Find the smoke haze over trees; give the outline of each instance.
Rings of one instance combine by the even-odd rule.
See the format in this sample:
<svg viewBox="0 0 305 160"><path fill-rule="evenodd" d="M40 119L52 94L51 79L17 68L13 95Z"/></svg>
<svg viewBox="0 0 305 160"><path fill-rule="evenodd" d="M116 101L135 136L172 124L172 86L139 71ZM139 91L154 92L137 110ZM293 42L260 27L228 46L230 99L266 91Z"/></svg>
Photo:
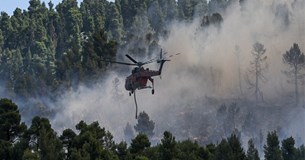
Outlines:
<svg viewBox="0 0 305 160"><path fill-rule="evenodd" d="M272 131L276 129L279 143L283 142L286 148L278 148L286 153L275 153L283 157L302 153L304 141L305 93L304 77L305 23L304 16L305 4L304 0L212 0L208 2L204 0L145 0L141 1L125 0L118 0L111 2L104 0L84 0L78 7L77 0L64 0L56 6L51 2L46 4L38 0L30 0L28 10L16 9L11 16L2 11L0 17L0 96L13 100L19 107L22 122L26 123L31 136L29 141L33 147L23 152L26 157L41 157L32 151L45 147L46 139L51 140L56 147L41 152L57 153L56 157L69 156L76 158L96 156L86 154L87 150L96 151L98 157L102 157L105 152L119 157L130 156L136 158L134 154L147 157L150 153L158 150L163 157L173 157L169 152L176 152L175 146L184 152L178 155L182 160L185 155L210 153L218 157L222 150L244 157L247 152L237 147L232 150L230 142L238 145L233 137L226 139L233 133L239 138L242 145L246 146L250 139L262 158L266 149L272 147L267 145L266 140L274 138ZM131 68L103 62L102 59L125 61L124 55L129 54L137 60L146 60L157 57L161 48L170 54L179 53L183 54L171 58L171 62L165 64L161 79L155 78L156 94L152 96L148 90L138 91L139 109L148 115L154 127L150 124L151 144L140 148L135 147L133 153L129 153L128 146L136 136L135 127L138 121L134 119L134 101L124 89L124 78L130 74ZM258 73L253 77L247 76L249 70L253 70L254 57L251 52L258 53L254 46L258 41L265 55L258 58L262 63L261 70L267 63L269 68ZM281 141L290 136L294 137L296 152L290 152L292 140ZM125 140L129 143L120 143L118 151L112 148L114 142ZM61 144L68 151L68 155L57 150ZM159 68L155 63L144 67L152 69ZM249 154L255 159L257 154L253 148ZM167 145L159 149L155 148L156 143ZM80 145L87 142L95 144L96 149L89 145ZM146 140L146 136L140 135L136 140ZM75 139L74 147L70 147L70 139ZM196 153L186 153L191 146ZM53 132L64 133L61 139ZM14 115L18 112L13 108L9 113ZM108 134L101 126L107 128L113 135ZM20 147L26 148L24 142L20 140ZM25 124L16 127L23 131ZM101 142L91 141L92 136ZM186 139L191 140L181 143L177 141ZM291 53L299 55L297 60ZM44 130L34 130L38 126ZM94 132L102 135L92 134L88 132ZM7 137L4 144L10 141ZM265 100L260 100L262 94ZM36 125L31 125L33 119ZM164 135L165 141L160 141ZM37 116L46 118L33 118Z"/></svg>
<svg viewBox="0 0 305 160"><path fill-rule="evenodd" d="M28 127L20 121L20 116L17 105L9 99L0 99L0 114L1 118L0 145L1 145L0 154L0 159L36 159L51 160L55 159L59 160L64 159L107 159L111 160L154 159L168 160L173 159L193 159L216 160L226 159L233 160L259 160L259 154L251 138L249 141L249 146L247 152L243 148L239 138L236 134L232 134L227 138L222 138L221 142L215 144L211 143L202 147L195 141L187 140L177 141L174 135L168 131L164 131L163 135L157 145L151 146L151 140L145 133L138 133L131 141L130 145L123 141L116 143L113 139L113 135L99 124L97 121L88 124L82 121L75 125L76 132L69 128L62 131L59 137L53 129L49 119L37 116L33 118L30 127ZM278 160L280 159L287 160L291 159L298 160L304 159L305 152L304 145L296 148L294 137L285 138L281 143L282 147L279 146L280 142L276 131L268 132L266 144L264 146L264 154L266 160ZM143 112L139 116L147 113ZM7 116L12 114L16 116ZM5 129L11 128L9 131Z"/></svg>

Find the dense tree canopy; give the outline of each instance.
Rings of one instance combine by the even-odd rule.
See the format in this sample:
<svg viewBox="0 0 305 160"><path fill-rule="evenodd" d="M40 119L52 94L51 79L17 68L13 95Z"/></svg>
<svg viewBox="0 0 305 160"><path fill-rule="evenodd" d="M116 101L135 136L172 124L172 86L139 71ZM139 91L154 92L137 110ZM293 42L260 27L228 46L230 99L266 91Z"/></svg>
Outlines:
<svg viewBox="0 0 305 160"><path fill-rule="evenodd" d="M205 30L209 27L215 27L219 32L226 15L226 11L229 5L239 1L231 0L118 0L113 1L103 0L84 0L78 5L78 0L64 0L55 6L51 1L47 4L39 0L29 0L28 8L24 10L16 8L12 15L4 12L0 12L0 80L4 95L10 99L0 99L0 159L59 159L103 159L114 160L121 159L125 160L142 159L198 159L203 160L244 159L259 160L258 151L254 145L258 140L261 146L263 142L262 130L257 140L249 141L247 153L242 147L237 128L242 128L249 137L258 136L250 133L258 128L255 115L251 112L246 115L247 119L242 126L238 126L234 123L240 118L240 109L236 102L228 106L222 105L218 110L215 116L219 125L213 134L215 143L207 144L195 141L198 137L191 137L187 140L177 140L173 134L168 131L164 132L163 137L155 133L156 125L145 111L141 113L134 127L127 123L125 130L125 141L117 143L111 133L101 126L98 121L88 124L82 120L72 129L68 128L58 134L53 128L48 118L52 115L52 111L45 112L47 103L42 103L42 98L47 97L53 100L59 91L72 89L81 85L91 85L102 78L107 70L113 67L101 59L115 60L118 56L117 51L122 51L138 56L151 55L159 46L160 39L166 38L170 33L169 27L172 21L176 21L185 23L192 22L198 18L199 22L198 30ZM269 132L264 147L264 156L266 160L305 160L305 146L297 144L293 137L287 138L280 142L276 132ZM287 65L288 70L284 72L291 79L295 87L295 100L298 105L300 97L299 93L300 81L304 79L304 56L298 44L294 43L292 47L283 55L283 63ZM253 76L249 80L249 86L254 88L256 102L262 94L260 88L264 73L266 58L264 45L260 43L254 43L252 53L253 59L250 63L249 74ZM287 26L292 22L287 6L283 5L276 8L275 16L279 21ZM26 107L23 111L36 115L27 124L23 123L18 107L11 99L19 99ZM246 0L240 0L242 12L246 6ZM293 5L304 4L301 0L296 0ZM34 107L38 108L38 113L32 113ZM186 114L188 119L194 115ZM197 132L205 133L205 129ZM31 99L36 99L33 105ZM199 136L199 140L206 138ZM133 129L137 132L136 136Z"/></svg>
<svg viewBox="0 0 305 160"><path fill-rule="evenodd" d="M155 35L162 36L166 35L168 22L176 19L185 20L192 20L193 18L207 15L208 11L207 0L196 0L190 1L180 0L177 2L174 0L146 0L142 1L122 0L118 0L111 2L104 0L85 0L78 5L76 0L64 0L55 6L51 1L47 4L39 0L30 0L27 10L16 9L12 16L2 11L0 17L0 81L4 82L10 97L30 98L41 94L51 96L51 91L55 91L63 86L67 87L71 87L88 80L96 79L102 75L106 65L100 62L100 58L115 58L118 48L128 46L127 50L134 53L147 53L152 51L158 40ZM128 45L128 43L134 43L137 45Z"/></svg>
<svg viewBox="0 0 305 160"><path fill-rule="evenodd" d="M123 141L116 143L113 139L112 134L104 128L100 126L98 122L92 122L90 125L83 121L76 124L75 129L68 128L62 131L60 137L55 131L47 118L35 116L29 128L24 123L20 123L20 119L16 121L11 121L12 117L4 115L18 114L18 106L8 99L0 99L1 134L0 145L0 155L1 159L20 159L49 160L58 159L56 160L67 159L97 159L120 160L146 159L165 160L179 159L183 160L187 159L192 160L238 160L259 160L258 151L255 147L252 140L249 141L247 155L245 152L238 137L234 134L227 138L223 138L220 142L215 144L211 143L207 145L200 145L195 141L189 139L187 140L177 141L171 132L165 131L162 138L158 141L157 145L152 145L146 134L140 133L134 137L129 145ZM286 138L280 144L277 133L274 131L268 133L267 139L264 150L266 160L303 160L305 155L305 148L303 144L299 148L295 147L295 141L293 137ZM5 126L10 126L12 130L6 130ZM4 136L5 133L10 134L10 138ZM19 126L19 130L11 127Z"/></svg>

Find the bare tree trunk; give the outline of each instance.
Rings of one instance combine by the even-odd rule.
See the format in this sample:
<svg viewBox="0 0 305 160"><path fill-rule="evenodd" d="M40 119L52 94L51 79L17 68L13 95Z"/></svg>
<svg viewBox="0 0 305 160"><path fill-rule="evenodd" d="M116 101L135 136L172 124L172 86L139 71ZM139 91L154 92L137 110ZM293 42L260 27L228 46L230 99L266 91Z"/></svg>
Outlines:
<svg viewBox="0 0 305 160"><path fill-rule="evenodd" d="M259 76L258 69L258 57L256 60L256 64L255 68L256 66L255 71L256 74L255 77L256 75L255 79L256 77L255 82L255 96L256 100L255 103L257 107L259 92L258 83L259 79L258 81Z"/></svg>
<svg viewBox="0 0 305 160"><path fill-rule="evenodd" d="M294 72L295 80L295 102L297 106L299 104L299 100L298 87L298 76L297 72L298 74L298 69L296 65L295 68L295 74Z"/></svg>
<svg viewBox="0 0 305 160"><path fill-rule="evenodd" d="M238 68L239 80L239 84L240 94L243 95L243 93L241 81L241 73L240 60L238 60Z"/></svg>
<svg viewBox="0 0 305 160"><path fill-rule="evenodd" d="M237 57L238 72L239 84L240 95L243 96L242 84L241 80L242 81L241 75L241 71L240 58L240 51L238 46L235 46L235 53Z"/></svg>

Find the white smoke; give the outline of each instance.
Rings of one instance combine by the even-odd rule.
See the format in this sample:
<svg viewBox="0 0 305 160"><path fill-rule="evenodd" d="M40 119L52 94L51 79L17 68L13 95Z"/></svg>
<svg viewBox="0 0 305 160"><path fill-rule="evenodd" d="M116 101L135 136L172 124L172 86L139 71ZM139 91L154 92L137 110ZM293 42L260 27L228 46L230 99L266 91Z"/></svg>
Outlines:
<svg viewBox="0 0 305 160"><path fill-rule="evenodd" d="M282 56L294 43L298 43L302 52L305 52L305 9L303 1L283 0L258 0L256 1L248 1L242 10L238 3L233 4L222 16L224 20L220 28L211 26L200 28L201 19L196 19L192 23L174 22L169 26L170 30L169 37L160 41L161 47L170 54L183 53L179 56L174 56L169 63L165 63L161 79L155 76L155 94L151 95L150 89L136 91L139 108L139 111L145 111L156 124L155 133L160 137L165 130L169 130L175 135L182 139L193 138L197 136L207 137L211 135L218 124L215 118L216 111L221 103L230 103L235 100L237 104L242 104L240 117L244 117L250 111L256 112L261 129L264 133L276 129L279 125L286 130L287 136L299 136L303 142L305 138L302 134L305 130L303 126L305 111L292 105L294 97L290 97L294 85L287 83L287 78L282 72L286 66L282 62ZM64 93L56 105L61 108L52 121L53 125L60 131L65 128L73 128L81 120L87 122L98 121L100 125L110 131L118 141L123 140L123 131L126 123L136 124L134 99L128 96L128 92L124 88L125 77L130 73L123 73L111 72L106 79L90 88L81 86L75 91L69 91ZM261 42L265 47L269 68L264 74L267 80L260 85L266 102L261 104L259 108L253 108L253 105L240 102L240 98L250 100L254 99L253 91L248 89L248 85L242 77L243 96L239 91L239 86L237 59L234 53L236 44L240 49L240 65L243 77L246 73L253 58L251 54L252 46L256 42ZM151 69L158 69L158 64L145 66ZM288 24L284 18L278 16L288 13ZM243 120L239 120L236 128L241 129ZM208 123L202 128L198 128L203 123ZM184 134L184 130L188 130L186 134Z"/></svg>

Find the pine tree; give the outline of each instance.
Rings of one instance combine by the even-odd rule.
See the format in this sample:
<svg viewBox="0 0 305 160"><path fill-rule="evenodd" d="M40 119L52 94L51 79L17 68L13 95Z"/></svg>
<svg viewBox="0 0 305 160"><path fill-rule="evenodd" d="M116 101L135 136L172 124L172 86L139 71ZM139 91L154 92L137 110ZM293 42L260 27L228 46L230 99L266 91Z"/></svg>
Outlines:
<svg viewBox="0 0 305 160"><path fill-rule="evenodd" d="M235 134L233 134L228 138L228 142L232 152L231 158L229 159L236 160L246 160L246 156L244 151L238 138Z"/></svg>
<svg viewBox="0 0 305 160"><path fill-rule="evenodd" d="M273 132L269 132L267 136L267 141L265 145L264 146L264 154L265 160L282 160L282 155L281 150L279 144L279 140L276 132L274 130Z"/></svg>
<svg viewBox="0 0 305 160"><path fill-rule="evenodd" d="M294 43L290 50L283 54L283 60L284 64L287 64L289 68L288 71L285 71L284 74L288 75L286 76L292 79L291 83L293 83L295 88L295 102L297 106L299 103L299 80L303 78L304 76L302 72L300 72L304 69L305 65L305 58L304 53L301 52L299 47L298 44Z"/></svg>
<svg viewBox="0 0 305 160"><path fill-rule="evenodd" d="M161 140L161 144L159 148L160 155L160 159L163 160L170 160L174 159L175 155L177 154L176 143L177 143L174 136L169 132L167 131L166 130L163 134L163 138Z"/></svg>
<svg viewBox="0 0 305 160"><path fill-rule="evenodd" d="M222 139L222 140L217 146L215 151L214 158L212 159L217 160L230 160L230 159L232 156L232 150L227 140L226 139Z"/></svg>
<svg viewBox="0 0 305 160"><path fill-rule="evenodd" d="M18 109L18 106L10 100L8 99L0 99L0 149L0 159L13 159L14 156L20 156L20 154L12 155L11 153L15 150L12 148L14 143L16 146L18 143L18 139L22 137L26 129L26 125L23 123L21 123L21 116Z"/></svg>
<svg viewBox="0 0 305 160"><path fill-rule="evenodd" d="M158 0L153 0L148 3L149 8L148 6L148 18L150 25L157 33L161 31L163 26L164 26L164 17L162 13L161 8L159 4Z"/></svg>
<svg viewBox="0 0 305 160"><path fill-rule="evenodd" d="M42 159L50 160L55 159L63 159L64 152L63 151L62 145L59 139L56 135L56 132L53 130L49 121L47 118L42 118L37 116L32 119L32 123L30 127L27 132L27 135L29 139L29 144L31 149L35 152L39 154L39 157L42 157Z"/></svg>
<svg viewBox="0 0 305 160"><path fill-rule="evenodd" d="M176 0L159 0L159 4L161 9L161 13L162 11L164 16L164 21L167 22L169 22L178 18L178 10Z"/></svg>
<svg viewBox="0 0 305 160"><path fill-rule="evenodd" d="M260 160L258 151L255 147L254 144L253 139L250 139L248 142L247 158L247 160Z"/></svg>
<svg viewBox="0 0 305 160"><path fill-rule="evenodd" d="M70 159L73 145L73 141L76 136L76 133L71 129L65 129L60 137L59 137L62 143L64 148L66 151L66 158L69 159Z"/></svg>
<svg viewBox="0 0 305 160"><path fill-rule="evenodd" d="M135 130L139 133L142 133L148 135L150 137L152 137L154 134L153 129L154 131L155 123L151 120L150 119L147 113L143 111L143 112L140 113L138 117L138 123L134 126Z"/></svg>
<svg viewBox="0 0 305 160"><path fill-rule="evenodd" d="M297 158L295 159L300 160L304 160L305 158L305 148L304 144L300 146L297 150Z"/></svg>
<svg viewBox="0 0 305 160"><path fill-rule="evenodd" d="M82 15L83 19L83 24L82 31L83 31L88 35L90 35L96 32L99 32L99 30L104 29L105 29L105 25L107 16L107 8L109 8L109 2L105 0L85 0L81 3L80 7L80 11Z"/></svg>
<svg viewBox="0 0 305 160"><path fill-rule="evenodd" d="M295 147L295 141L291 136L290 138L284 139L282 142L282 148L281 146L283 160L295 160L296 158L297 149Z"/></svg>
<svg viewBox="0 0 305 160"><path fill-rule="evenodd" d="M106 25L105 23L106 30L108 30L110 34L110 38L118 42L120 42L124 35L123 26L123 21L122 16L120 12L119 3L115 2L117 3L110 3L108 11L108 15L106 21Z"/></svg>
<svg viewBox="0 0 305 160"><path fill-rule="evenodd" d="M188 0L178 0L177 3L178 4L178 8L179 18L183 20L192 20L194 15L194 4L192 4L192 1Z"/></svg>
<svg viewBox="0 0 305 160"><path fill-rule="evenodd" d="M177 153L174 158L179 159L188 159L192 160L197 159L200 155L199 156L200 150L200 148L197 142L193 142L193 141L189 139L177 143L176 147L177 149Z"/></svg>
<svg viewBox="0 0 305 160"><path fill-rule="evenodd" d="M25 128L25 124L23 123L21 123L21 116L18 109L18 106L10 100L8 99L0 99L0 140L10 142L8 143L12 143L15 142L16 138L18 138Z"/></svg>
<svg viewBox="0 0 305 160"><path fill-rule="evenodd" d="M253 46L253 51L251 52L253 56L253 60L251 61L250 62L250 67L248 71L247 77L247 81L251 88L254 89L255 99L256 106L259 100L259 98L260 96L263 101L263 94L261 90L260 91L260 86L261 82L265 80L264 73L267 68L268 67L266 62L267 56L265 56L266 48L265 50L264 45L258 42L256 42Z"/></svg>
<svg viewBox="0 0 305 160"><path fill-rule="evenodd" d="M145 134L141 133L139 133L133 140L132 138L132 142L130 148L130 152L136 155L142 155L144 150L149 147L150 147L151 144L148 138Z"/></svg>
<svg viewBox="0 0 305 160"><path fill-rule="evenodd" d="M98 122L94 122L88 125L83 121L81 121L76 125L76 129L80 132L79 135L75 136L74 140L73 141L73 147L71 150L71 159L77 158L78 159L106 159L117 158L114 154L115 148L113 137L110 132L105 130L105 128L100 127Z"/></svg>
<svg viewBox="0 0 305 160"><path fill-rule="evenodd" d="M132 126L128 123L130 122L128 122L125 127L124 132L124 138L126 142L130 143L132 138L134 138L134 132Z"/></svg>

